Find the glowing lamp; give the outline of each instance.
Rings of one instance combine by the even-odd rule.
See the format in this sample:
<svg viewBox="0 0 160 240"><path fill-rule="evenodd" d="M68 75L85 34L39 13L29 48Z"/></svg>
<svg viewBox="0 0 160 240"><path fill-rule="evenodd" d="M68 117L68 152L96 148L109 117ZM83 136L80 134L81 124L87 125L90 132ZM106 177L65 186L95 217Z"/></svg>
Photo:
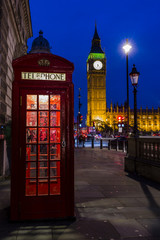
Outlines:
<svg viewBox="0 0 160 240"><path fill-rule="evenodd" d="M133 91L134 95L134 137L137 138L138 136L137 121L137 88L138 80L140 73L138 72L137 71L134 63L133 66L132 71L129 75L131 79L132 84L134 89Z"/></svg>
<svg viewBox="0 0 160 240"><path fill-rule="evenodd" d="M132 47L128 42L128 39L126 39L126 43L123 47L123 48L125 52L125 54L128 54Z"/></svg>
<svg viewBox="0 0 160 240"><path fill-rule="evenodd" d="M129 75L131 79L132 85L135 86L138 84L138 81L140 73L138 72L137 71L134 63L133 66L132 71Z"/></svg>
<svg viewBox="0 0 160 240"><path fill-rule="evenodd" d="M118 121L121 122L122 118L122 116L118 116Z"/></svg>

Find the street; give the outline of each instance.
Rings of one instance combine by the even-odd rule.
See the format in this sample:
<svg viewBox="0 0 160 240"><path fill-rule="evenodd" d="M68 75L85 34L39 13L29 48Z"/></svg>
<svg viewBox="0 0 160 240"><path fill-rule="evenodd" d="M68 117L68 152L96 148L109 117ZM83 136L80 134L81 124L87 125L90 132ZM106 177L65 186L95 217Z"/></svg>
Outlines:
<svg viewBox="0 0 160 240"><path fill-rule="evenodd" d="M67 220L32 221L11 223L9 220L10 194L10 180L0 181L0 240L57 240L85 240L89 239L100 240L160 240L160 234L159 228L160 224L160 185L135 175L131 175L123 171L124 157L126 153L114 151L110 151L106 148L101 149L97 148L75 148L75 214L76 220L71 221Z"/></svg>

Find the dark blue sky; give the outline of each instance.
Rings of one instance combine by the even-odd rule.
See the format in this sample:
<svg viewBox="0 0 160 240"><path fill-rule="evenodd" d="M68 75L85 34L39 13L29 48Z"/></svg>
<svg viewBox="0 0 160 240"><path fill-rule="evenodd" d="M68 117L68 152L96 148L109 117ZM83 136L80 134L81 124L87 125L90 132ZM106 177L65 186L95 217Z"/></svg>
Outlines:
<svg viewBox="0 0 160 240"><path fill-rule="evenodd" d="M137 99L138 103L138 107L149 108L160 106L160 78L159 74L160 66L160 15L159 11L160 7L160 0L136 0L132 1L124 0L98 0L45 0L30 0L30 5L33 33L33 38L28 40L28 46L30 51L32 40L39 35L39 30L44 31L44 36L49 42L52 48L52 53L65 58L74 63L75 69L73 75L73 81L75 89L75 115L77 115L78 109L78 88L81 87L81 99L82 105L81 111L84 116L87 111L87 86L86 61L91 48L91 43L94 33L96 20L98 33L101 40L101 45L106 54L107 60L106 93L107 95L107 107L109 107L111 102L115 103L123 104L126 99L126 58L122 48L127 37L132 46L132 49L129 55L129 72L131 72L133 63L140 73ZM130 105L133 109L133 89L129 78L129 87Z"/></svg>

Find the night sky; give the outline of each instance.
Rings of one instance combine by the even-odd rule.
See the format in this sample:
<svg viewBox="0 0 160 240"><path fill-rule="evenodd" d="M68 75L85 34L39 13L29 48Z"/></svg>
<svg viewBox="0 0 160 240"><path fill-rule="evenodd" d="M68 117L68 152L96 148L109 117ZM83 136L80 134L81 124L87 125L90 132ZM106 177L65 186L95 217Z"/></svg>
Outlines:
<svg viewBox="0 0 160 240"><path fill-rule="evenodd" d="M132 49L129 55L129 72L131 72L134 63L137 69L140 73L137 97L138 108L142 107L157 108L160 106L160 78L159 74L160 66L160 0L136 0L132 1L124 0L98 0L55 0L30 0L30 5L33 33L33 38L28 39L28 50L30 50L33 39L39 36L39 29L44 32L43 36L48 40L52 48L51 52L56 55L63 57L74 63L75 69L73 75L73 79L75 95L74 99L75 111L75 117L78 112L78 88L81 88L81 103L82 101L81 113L85 116L87 112L87 84L86 61L91 48L91 43L94 33L96 20L98 34L101 40L101 45L106 54L107 60L106 94L107 98L107 107L110 107L110 102L121 105L126 101L126 57L122 47L128 37L128 42L132 45ZM133 108L133 88L129 78L129 93L130 107Z"/></svg>

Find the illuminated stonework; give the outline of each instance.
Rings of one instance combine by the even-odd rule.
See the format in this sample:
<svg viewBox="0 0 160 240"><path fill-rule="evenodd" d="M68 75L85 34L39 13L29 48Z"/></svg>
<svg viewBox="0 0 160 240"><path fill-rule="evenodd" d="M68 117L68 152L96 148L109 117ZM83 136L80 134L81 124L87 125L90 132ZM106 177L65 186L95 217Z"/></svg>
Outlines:
<svg viewBox="0 0 160 240"><path fill-rule="evenodd" d="M97 32L97 28L95 26L95 32L93 37L91 50L87 60L87 72L88 92L88 97L87 122L87 126L92 126L98 121L105 121L106 117L106 57L104 52L102 51L100 43L100 39ZM95 61L98 65L100 63L102 64L96 67Z"/></svg>
<svg viewBox="0 0 160 240"><path fill-rule="evenodd" d="M106 124L114 130L118 130L118 121L117 119L119 115L125 118L125 125L126 127L127 115L127 109L123 106L117 106L119 105L113 107L111 102L110 108L107 108L106 97L106 58L105 54L101 48L100 39L98 35L96 25L95 27L95 32L93 37L91 50L88 57L87 62L87 76L88 90L87 121L87 126L94 126L98 129L100 129L99 127ZM147 109L149 108L143 109L141 108L137 110L137 117L138 131L144 131L149 132L151 131L156 132L160 131L160 108L156 109ZM129 109L129 120L130 130L133 131L134 121L134 110ZM94 61L101 61L103 67L99 69L94 68ZM123 132L126 130L123 128Z"/></svg>
<svg viewBox="0 0 160 240"><path fill-rule="evenodd" d="M137 110L137 120L138 130L141 131L151 132L150 131L156 132L160 131L160 108L156 109L152 108L153 109L147 109L149 108L143 109L141 108ZM112 128L113 129L118 129L118 119L117 121L118 116L126 117L125 118L126 121L127 117L127 110L122 105L121 107L117 105L116 107L113 107L111 102L110 108L107 109L106 116L106 124ZM129 108L129 125L130 125L132 129L134 125L134 110Z"/></svg>

